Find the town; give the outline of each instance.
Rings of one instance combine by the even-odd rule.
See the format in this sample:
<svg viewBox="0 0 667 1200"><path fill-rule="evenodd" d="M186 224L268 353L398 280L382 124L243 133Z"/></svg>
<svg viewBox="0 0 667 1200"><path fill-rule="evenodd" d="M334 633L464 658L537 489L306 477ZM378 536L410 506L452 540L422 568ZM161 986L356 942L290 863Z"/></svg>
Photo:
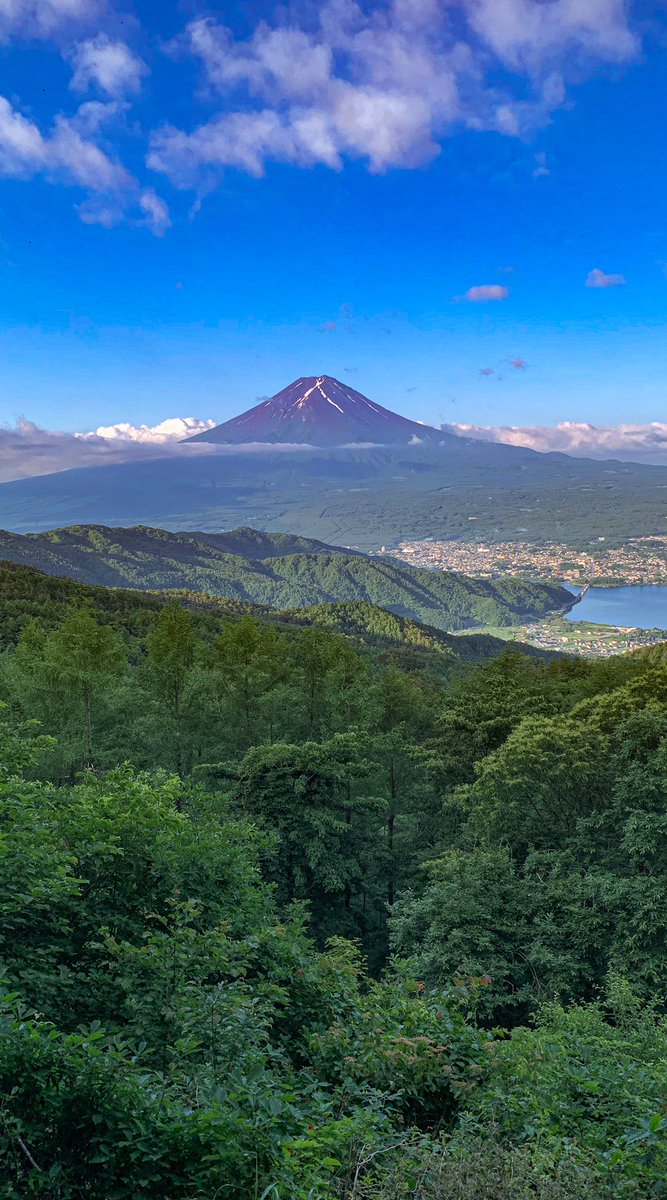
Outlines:
<svg viewBox="0 0 667 1200"><path fill-rule="evenodd" d="M609 586L667 583L667 536L631 538L623 548L607 548L602 537L587 552L559 543L501 542L497 543L445 541L430 539L406 541L384 552L418 567L447 570L484 578L490 578L505 574L561 581L577 585L592 581Z"/></svg>
<svg viewBox="0 0 667 1200"><path fill-rule="evenodd" d="M658 629L647 630L641 628L598 624L587 621L574 622L559 616L527 624L517 628L489 629L484 631L509 641L526 643L545 650L588 657L604 658L659 644L665 642L665 631Z"/></svg>
<svg viewBox="0 0 667 1200"><path fill-rule="evenodd" d="M502 542L498 543L424 540L406 541L387 553L414 566L428 569L454 571L481 578L490 578L506 575L531 577L535 579L559 581L574 587L583 587L591 583L611 587L627 585L667 584L667 536L633 538L622 548L607 548L602 538L585 552L561 543ZM665 630L599 624L556 616L515 628L489 629L484 631L502 638L527 643L542 649L593 657L606 657L657 644L665 640Z"/></svg>

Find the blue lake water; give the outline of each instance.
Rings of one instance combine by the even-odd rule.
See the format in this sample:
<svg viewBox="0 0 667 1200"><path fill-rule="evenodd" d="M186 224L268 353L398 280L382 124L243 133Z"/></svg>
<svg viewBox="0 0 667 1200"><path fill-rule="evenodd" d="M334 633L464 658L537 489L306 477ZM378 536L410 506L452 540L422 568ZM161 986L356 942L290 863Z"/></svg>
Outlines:
<svg viewBox="0 0 667 1200"><path fill-rule="evenodd" d="M576 604L568 615L568 619L574 621L586 620L597 623L649 629L655 628L667 629L667 586L648 585L646 586L629 586L614 588L591 587L580 603Z"/></svg>

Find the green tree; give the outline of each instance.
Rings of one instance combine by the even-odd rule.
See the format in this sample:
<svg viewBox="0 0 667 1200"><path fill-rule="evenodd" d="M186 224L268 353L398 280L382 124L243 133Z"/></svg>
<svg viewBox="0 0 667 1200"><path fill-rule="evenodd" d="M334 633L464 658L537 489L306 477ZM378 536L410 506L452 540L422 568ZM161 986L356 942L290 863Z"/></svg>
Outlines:
<svg viewBox="0 0 667 1200"><path fill-rule="evenodd" d="M388 904L393 905L397 888L405 885L414 870L417 846L421 856L427 851L427 813L433 793L416 748L432 727L431 698L422 678L410 676L395 667L383 669L372 691L368 692L368 703L372 711L372 754L376 764L377 782L382 785L385 798L385 824L386 850L382 870Z"/></svg>
<svg viewBox="0 0 667 1200"><path fill-rule="evenodd" d="M14 661L28 700L32 698L43 705L58 703L80 706L82 731L87 765L92 766L94 761L93 730L93 704L122 674L126 668L127 656L122 637L109 626L99 624L88 607L78 607L70 610L58 627L46 635L36 623L29 624L19 642Z"/></svg>
<svg viewBox="0 0 667 1200"><path fill-rule="evenodd" d="M562 717L528 717L521 722L498 750L487 756L480 764L475 782L462 787L457 794L469 816L469 830L488 843L506 843L523 855L531 847L563 845L577 820L607 803L610 783L608 741L598 730L573 716Z"/></svg>
<svg viewBox="0 0 667 1200"><path fill-rule="evenodd" d="M368 791L370 764L365 755L365 741L352 733L336 735L326 743L280 744L252 749L240 764L235 798L249 818L258 819L277 836L277 849L270 862L271 877L277 882L281 900L307 899L312 903L315 919L330 922L336 911L350 929L364 924L365 881L370 873L377 875L377 833L383 801Z"/></svg>
<svg viewBox="0 0 667 1200"><path fill-rule="evenodd" d="M250 616L244 616L239 622L227 624L214 645L213 661L218 671L222 688L230 700L231 717L240 716L241 743L244 750L262 739L262 716L269 715L271 694L287 676L287 641L271 626L261 624Z"/></svg>
<svg viewBox="0 0 667 1200"><path fill-rule="evenodd" d="M174 759L177 771L182 775L184 771L183 730L182 724L184 696L194 668L196 655L200 640L196 631L193 616L176 601L172 601L163 608L154 626L147 637L147 678L165 706L171 720L175 743Z"/></svg>

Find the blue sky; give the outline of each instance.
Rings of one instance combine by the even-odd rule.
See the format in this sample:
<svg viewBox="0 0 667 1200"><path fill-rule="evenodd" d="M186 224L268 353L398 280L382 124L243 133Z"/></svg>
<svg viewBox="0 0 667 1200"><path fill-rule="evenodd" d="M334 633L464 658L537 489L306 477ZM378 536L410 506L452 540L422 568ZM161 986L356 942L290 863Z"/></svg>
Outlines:
<svg viewBox="0 0 667 1200"><path fill-rule="evenodd" d="M225 419L303 374L331 373L386 405L431 422L532 426L571 421L608 425L664 421L667 375L666 89L667 49L662 5L625 6L614 0L464 0L446 6L431 0L400 0L358 8L347 0L293 5L108 4L91 0L17 0L11 15L0 15L0 230L2 391L0 424L22 413L45 429L86 430L120 421L150 425L175 414Z"/></svg>

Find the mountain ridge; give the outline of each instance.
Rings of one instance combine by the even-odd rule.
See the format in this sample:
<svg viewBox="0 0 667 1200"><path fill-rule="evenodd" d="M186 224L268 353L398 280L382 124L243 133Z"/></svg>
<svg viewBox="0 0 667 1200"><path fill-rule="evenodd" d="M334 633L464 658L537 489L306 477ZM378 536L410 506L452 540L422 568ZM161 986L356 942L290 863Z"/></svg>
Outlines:
<svg viewBox="0 0 667 1200"><path fill-rule="evenodd" d="M442 630L458 631L488 625L519 625L526 619L557 611L572 597L561 587L512 578L488 580L411 567L394 559L377 558L284 534L267 534L245 528L223 534L176 533L139 526L131 529L81 525L28 535L0 532L0 558L58 576L65 576L86 584L145 590L190 590L279 609L302 609L318 605L364 602ZM249 544L251 557L242 552Z"/></svg>
<svg viewBox="0 0 667 1200"><path fill-rule="evenodd" d="M187 591L144 591L85 584L66 578L54 576L23 564L4 560L0 556L0 651L16 644L26 623L48 611L52 625L63 619L72 606L83 603L90 606L99 618L102 614L130 637L145 631L147 625L167 603L175 600L216 631L220 620L235 621L248 616L286 630L318 625L342 634L362 648L388 655L407 669L459 668L464 663L485 662L507 653L508 642L480 632L451 634L364 602L319 605L285 611L271 609L265 606ZM547 660L562 657L558 652L544 650L526 643L514 642L511 647L530 657Z"/></svg>

